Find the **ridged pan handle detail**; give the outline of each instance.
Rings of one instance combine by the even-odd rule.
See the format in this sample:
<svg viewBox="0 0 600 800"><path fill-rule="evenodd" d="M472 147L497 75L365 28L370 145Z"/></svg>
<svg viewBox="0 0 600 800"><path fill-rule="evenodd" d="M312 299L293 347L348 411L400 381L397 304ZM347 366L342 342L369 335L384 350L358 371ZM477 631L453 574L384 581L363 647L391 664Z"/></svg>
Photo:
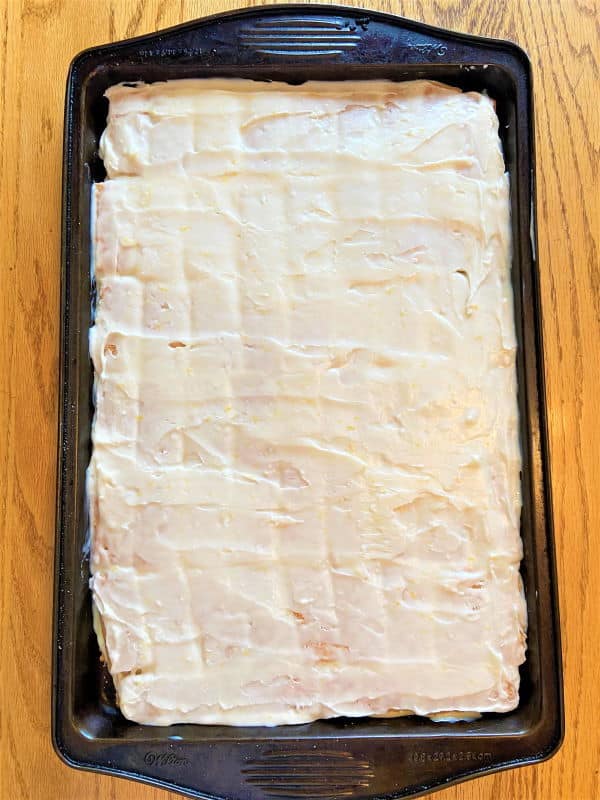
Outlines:
<svg viewBox="0 0 600 800"><path fill-rule="evenodd" d="M285 16L271 19L260 20L239 29L239 42L241 47L253 50L261 54L290 57L323 56L335 56L357 47L361 40L362 35L368 28L370 21L369 17L350 18L315 16Z"/></svg>
<svg viewBox="0 0 600 800"><path fill-rule="evenodd" d="M326 751L316 750L312 752L270 751L248 762L241 770L244 782L261 790L264 795L275 798L294 798L348 797L366 794L375 775L372 762L364 758L358 758L348 751Z"/></svg>

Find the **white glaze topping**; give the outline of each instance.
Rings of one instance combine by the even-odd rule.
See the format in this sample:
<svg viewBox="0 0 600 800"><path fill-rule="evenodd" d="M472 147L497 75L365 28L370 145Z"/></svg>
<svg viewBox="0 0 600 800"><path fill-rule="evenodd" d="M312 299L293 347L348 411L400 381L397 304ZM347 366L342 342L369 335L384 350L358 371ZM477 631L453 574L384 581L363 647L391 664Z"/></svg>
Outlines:
<svg viewBox="0 0 600 800"><path fill-rule="evenodd" d="M96 377L96 413L88 484L92 522L92 585L107 657L124 715L141 723L282 724L338 715L505 711L518 704L518 666L524 659L525 606L520 578L520 494L513 307L511 288L508 191L493 104L488 98L427 82L308 83L301 86L215 80L111 87L109 121L100 146L109 179L95 186L95 268L99 301L90 343Z"/></svg>

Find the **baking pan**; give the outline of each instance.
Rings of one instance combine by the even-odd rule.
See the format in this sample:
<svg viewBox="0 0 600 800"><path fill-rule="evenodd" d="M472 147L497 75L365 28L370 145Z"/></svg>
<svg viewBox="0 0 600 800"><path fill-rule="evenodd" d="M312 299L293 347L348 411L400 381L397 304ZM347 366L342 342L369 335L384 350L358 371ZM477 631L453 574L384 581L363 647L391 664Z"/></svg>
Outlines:
<svg viewBox="0 0 600 800"><path fill-rule="evenodd" d="M206 18L150 35L83 51L71 63L66 94L63 189L61 338L53 696L53 735L56 752L72 766L131 778L194 796L255 800L276 797L413 797L456 781L547 758L560 746L563 734L561 664L544 398L541 316L535 242L533 124L531 73L527 56L514 44L453 33L382 13L332 6L287 5L254 8ZM412 716L393 719L337 719L279 728L178 725L157 728L128 722L118 711L110 678L101 665L91 618L85 473L89 459L92 412L92 369L88 354L88 336L95 293L90 277L90 185L105 176L97 145L107 117L106 87L119 82L214 76L288 81L386 78L399 81L426 77L468 90L485 91L495 100L506 164L510 175L513 248L512 275L518 343L517 361L523 467L522 569L529 619L527 659L521 670L521 691L519 708L507 714L485 714L476 721L448 724Z"/></svg>

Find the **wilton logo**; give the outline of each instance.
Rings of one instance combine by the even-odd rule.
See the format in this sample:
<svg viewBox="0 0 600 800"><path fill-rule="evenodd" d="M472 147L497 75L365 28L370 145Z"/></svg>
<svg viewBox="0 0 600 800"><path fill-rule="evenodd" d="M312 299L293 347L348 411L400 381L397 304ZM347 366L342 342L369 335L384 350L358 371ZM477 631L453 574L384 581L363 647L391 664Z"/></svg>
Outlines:
<svg viewBox="0 0 600 800"><path fill-rule="evenodd" d="M175 755L174 753L164 752L154 752L148 751L144 757L144 762L150 766L188 766L191 762L187 758Z"/></svg>

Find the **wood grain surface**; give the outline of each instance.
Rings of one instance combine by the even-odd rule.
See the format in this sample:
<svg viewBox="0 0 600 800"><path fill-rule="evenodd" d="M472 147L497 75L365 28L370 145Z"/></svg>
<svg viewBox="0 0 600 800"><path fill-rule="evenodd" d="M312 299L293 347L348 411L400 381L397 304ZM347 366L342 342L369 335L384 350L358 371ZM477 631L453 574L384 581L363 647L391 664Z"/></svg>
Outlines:
<svg viewBox="0 0 600 800"><path fill-rule="evenodd" d="M241 0L0 0L0 800L165 800L176 795L125 781L75 771L63 765L53 753L50 734L50 697L59 313L59 278L61 163L65 79L70 59L82 48L147 32L238 5ZM514 40L526 48L533 62L536 106L539 255L543 301L547 391L565 671L567 734L562 750L549 762L472 781L439 792L440 800L598 800L600 796L599 654L600 526L600 9L596 0L362 0L363 6L391 11L449 28Z"/></svg>

